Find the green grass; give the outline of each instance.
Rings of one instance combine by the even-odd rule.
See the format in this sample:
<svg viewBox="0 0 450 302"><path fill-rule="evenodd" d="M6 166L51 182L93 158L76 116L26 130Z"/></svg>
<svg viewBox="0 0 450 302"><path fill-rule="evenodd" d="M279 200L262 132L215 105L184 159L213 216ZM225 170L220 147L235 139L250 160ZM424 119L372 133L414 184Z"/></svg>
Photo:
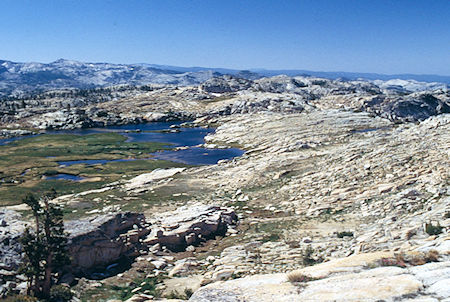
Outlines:
<svg viewBox="0 0 450 302"><path fill-rule="evenodd" d="M61 170L62 171L66 171L65 173L75 172L75 173L87 175L110 174L120 174L135 175L143 173L159 168L179 167L183 167L187 165L185 165L163 160L137 160L133 161L113 162L107 163L103 165L76 165L70 166Z"/></svg>
<svg viewBox="0 0 450 302"><path fill-rule="evenodd" d="M40 194L53 187L61 195L98 188L107 183L122 179L123 174L131 177L158 168L178 167L183 165L167 161L151 160L142 160L149 157L148 153L152 153L164 149L168 149L167 144L155 142L126 142L126 137L117 133L98 133L100 134L82 135L61 134L55 135L41 135L20 140L0 147L0 206L19 204L24 196L29 192ZM113 162L102 165L92 165L80 164L63 167L56 162L63 161L94 159L130 159L139 159L135 161ZM85 181L77 182L63 180L44 180L42 176L54 175L59 173L63 173L82 176L89 179Z"/></svg>
<svg viewBox="0 0 450 302"><path fill-rule="evenodd" d="M155 277L151 278L136 279L129 284L125 284L109 285L104 284L100 287L90 289L82 292L80 299L84 302L99 301L106 301L112 299L118 299L124 301L126 300L135 294L143 293L157 297L161 297L161 292L156 289L157 284L162 283L162 277ZM131 291L137 288L140 288L134 293Z"/></svg>
<svg viewBox="0 0 450 302"><path fill-rule="evenodd" d="M162 149L166 144L162 143L148 142L126 142L126 137L117 133L97 133L99 134L82 135L61 134L55 135L43 135L27 138L14 142L2 147L2 150L6 149L6 152L10 151L14 151L14 157L57 157L61 160L70 160L74 157L86 159L89 158L98 158L94 155L103 155L107 154L114 155L138 155L142 152L150 153ZM4 152L0 152L0 160L10 159L7 153L4 158Z"/></svg>
<svg viewBox="0 0 450 302"><path fill-rule="evenodd" d="M32 193L37 196L41 196L47 192L51 189L55 189L58 195L63 195L80 192L97 188L100 188L103 184L107 183L106 181L90 182L75 182L63 180L44 180L36 182L36 184L30 187L26 187L18 185L17 186L5 187L1 188L0 193L0 205L12 205L21 203L22 198L28 193Z"/></svg>

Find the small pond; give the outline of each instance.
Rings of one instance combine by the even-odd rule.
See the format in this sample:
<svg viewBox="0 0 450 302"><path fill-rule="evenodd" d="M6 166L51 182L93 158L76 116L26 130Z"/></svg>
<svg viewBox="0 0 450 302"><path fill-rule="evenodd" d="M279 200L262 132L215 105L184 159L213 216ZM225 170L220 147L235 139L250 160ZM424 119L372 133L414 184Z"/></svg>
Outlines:
<svg viewBox="0 0 450 302"><path fill-rule="evenodd" d="M51 180L63 180L76 181L80 181L86 178L75 175L60 173L62 174L58 174L50 176L46 176L46 179Z"/></svg>

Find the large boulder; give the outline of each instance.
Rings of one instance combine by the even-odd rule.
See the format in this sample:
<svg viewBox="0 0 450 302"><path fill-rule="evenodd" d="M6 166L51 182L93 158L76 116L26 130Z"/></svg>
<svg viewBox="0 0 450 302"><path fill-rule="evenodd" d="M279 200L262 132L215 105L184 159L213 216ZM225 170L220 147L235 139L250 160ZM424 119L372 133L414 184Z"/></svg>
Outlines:
<svg viewBox="0 0 450 302"><path fill-rule="evenodd" d="M14 211L10 210L1 210L0 213L0 275L3 273L8 274L4 271L12 271L17 270L21 261L21 246L19 242L19 239L23 232L25 228L25 223L21 219L21 215Z"/></svg>
<svg viewBox="0 0 450 302"><path fill-rule="evenodd" d="M180 207L175 211L160 214L150 223L146 222L144 214L127 212L123 213L112 213L66 222L65 228L69 235L68 248L71 259L71 266L66 268L62 279L73 280L73 275L86 276L91 276L100 270L106 270L111 265L115 266L122 259L131 260L144 253L154 245L166 247L174 251L182 251L189 245L193 245L213 237L225 235L229 225L236 225L237 217L233 210L216 206L195 204L196 205ZM19 239L23 232L26 224L18 213L8 210L2 210L0 214L0 281L4 283L15 278L17 271L22 260L22 253Z"/></svg>
<svg viewBox="0 0 450 302"><path fill-rule="evenodd" d="M26 226L26 225L21 219L21 215L14 211L2 209L0 212L0 298L4 298L7 293L17 287L18 280L16 280L17 271L22 261L22 248L19 240Z"/></svg>
<svg viewBox="0 0 450 302"><path fill-rule="evenodd" d="M224 236L227 230L229 225L235 225L237 221L237 216L233 210L217 206L198 204L181 207L174 211L164 213L151 220L152 224L152 233L143 241L150 245L158 243L162 246L164 246L173 251L184 251L190 245L194 245L216 236Z"/></svg>
<svg viewBox="0 0 450 302"><path fill-rule="evenodd" d="M44 114L34 117L31 121L31 126L40 129L65 129L86 128L96 126L102 126L102 124L97 124L88 116L84 110L78 109L73 109L69 110L61 110L53 112L48 112Z"/></svg>
<svg viewBox="0 0 450 302"><path fill-rule="evenodd" d="M72 266L75 273L84 273L92 267L106 265L124 256L134 257L138 255L139 242L139 238L148 234L150 230L143 214L133 213L128 212L126 213L107 214L90 218L82 219L66 223L66 230L70 233L69 247L69 251L72 258Z"/></svg>
<svg viewBox="0 0 450 302"><path fill-rule="evenodd" d="M157 182L171 177L185 170L185 168L171 168L167 169L156 169L149 173L142 174L131 179L123 186L127 190L144 191L150 188L150 186Z"/></svg>

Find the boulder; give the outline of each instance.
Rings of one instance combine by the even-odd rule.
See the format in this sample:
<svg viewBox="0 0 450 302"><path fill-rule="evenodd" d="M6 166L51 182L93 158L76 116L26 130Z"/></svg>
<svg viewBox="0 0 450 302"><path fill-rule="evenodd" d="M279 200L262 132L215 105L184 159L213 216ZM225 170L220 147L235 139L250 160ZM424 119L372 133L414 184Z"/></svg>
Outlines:
<svg viewBox="0 0 450 302"><path fill-rule="evenodd" d="M127 212L123 213L112 213L66 222L65 228L69 235L68 248L71 259L71 267L66 268L61 280L68 284L72 283L74 276L90 276L94 278L102 278L110 274L109 267L116 266L121 259L133 259L145 251L159 250L163 246L175 251L184 251L188 245L195 244L218 235L224 236L229 225L236 223L237 215L230 209L213 206L196 204L192 206L184 206L175 211L163 213L157 218L153 220L154 226L146 222L143 214ZM2 210L0 214L0 281L4 283L15 279L18 268L22 260L21 249L19 239L25 228L25 223L21 219L20 215L10 210ZM162 270L168 264L155 261L154 266ZM98 273L98 269L109 273L106 274Z"/></svg>
<svg viewBox="0 0 450 302"><path fill-rule="evenodd" d="M149 173L142 174L129 180L125 185L125 190L144 190L146 186L148 186L153 183L173 176L185 170L185 168L171 168L167 169L156 169Z"/></svg>
<svg viewBox="0 0 450 302"><path fill-rule="evenodd" d="M40 129L65 129L86 128L90 127L99 126L89 117L88 117L85 111L80 109L74 109L70 110L62 110L51 112L46 113L31 120L31 125L34 127Z"/></svg>
<svg viewBox="0 0 450 302"><path fill-rule="evenodd" d="M144 119L148 122L159 122L166 121L169 117L170 116L166 113L156 112L149 112L144 115Z"/></svg>
<svg viewBox="0 0 450 302"><path fill-rule="evenodd" d="M195 258L184 258L186 259L182 259L175 262L174 266L169 272L168 276L171 277L177 276L189 273L192 269L193 268L198 266L199 265Z"/></svg>
<svg viewBox="0 0 450 302"><path fill-rule="evenodd" d="M18 269L20 263L22 258L21 255L21 246L19 242L19 239L24 230L26 225L25 222L21 221L21 215L14 211L10 210L1 210L0 213L0 276L5 276Z"/></svg>
<svg viewBox="0 0 450 302"><path fill-rule="evenodd" d="M224 208L217 206L197 204L180 207L176 211L166 212L151 220L152 226L152 233L143 241L149 244L154 244L158 243L162 246L164 246L173 251L184 251L190 245L199 243L213 237L225 235L229 225L233 225L237 223L237 216L234 211L228 208Z"/></svg>
<svg viewBox="0 0 450 302"><path fill-rule="evenodd" d="M105 265L117 260L124 256L135 256L138 249L139 242L137 238L147 235L150 231L146 222L143 214L134 213L126 212L128 213L109 214L73 221L66 223L66 230L70 233L69 247L69 251L72 258L72 266L75 273L83 273L92 267Z"/></svg>

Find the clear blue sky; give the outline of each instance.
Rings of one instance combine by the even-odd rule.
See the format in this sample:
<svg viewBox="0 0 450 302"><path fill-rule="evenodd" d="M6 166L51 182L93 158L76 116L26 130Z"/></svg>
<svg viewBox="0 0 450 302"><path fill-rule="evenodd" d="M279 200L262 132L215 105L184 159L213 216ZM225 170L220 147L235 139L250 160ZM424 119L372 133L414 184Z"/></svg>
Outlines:
<svg viewBox="0 0 450 302"><path fill-rule="evenodd" d="M159 1L143 0L27 0L0 0L0 60L49 62L61 58L92 62L137 63L148 63L187 66L225 67L239 69L256 68L279 69L304 69L320 71L344 71L390 73L429 73L450 75L450 0L352 0L294 0L290 1L276 0L163 0Z"/></svg>

